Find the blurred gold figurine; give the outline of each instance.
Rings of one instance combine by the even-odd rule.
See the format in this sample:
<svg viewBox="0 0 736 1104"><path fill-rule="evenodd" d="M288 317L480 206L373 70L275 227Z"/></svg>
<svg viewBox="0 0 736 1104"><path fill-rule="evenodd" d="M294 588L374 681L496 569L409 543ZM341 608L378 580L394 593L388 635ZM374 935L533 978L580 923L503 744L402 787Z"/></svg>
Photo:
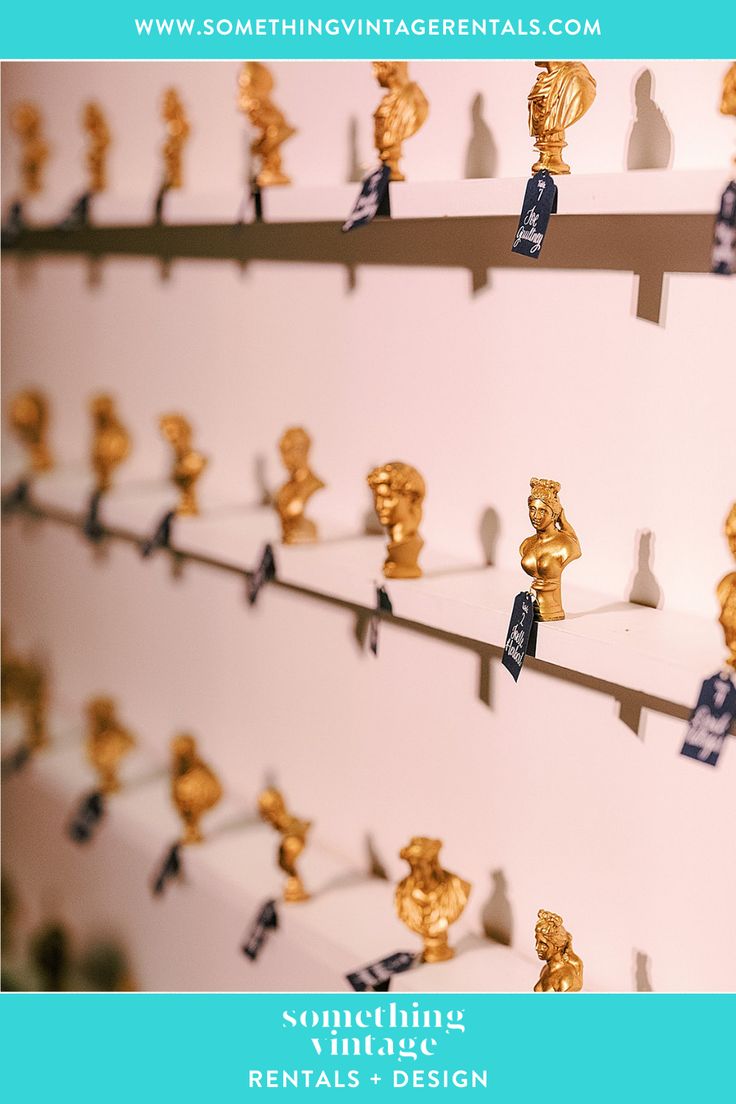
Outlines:
<svg viewBox="0 0 736 1104"><path fill-rule="evenodd" d="M13 399L10 410L10 420L12 427L29 452L31 472L38 473L49 471L54 465L47 441L49 414L48 402L43 392L36 390L27 390L20 393Z"/></svg>
<svg viewBox="0 0 736 1104"><path fill-rule="evenodd" d="M260 794L258 804L259 812L262 819L274 827L281 835L278 859L279 867L287 876L283 894L284 901L288 903L296 903L310 899L296 868L296 861L306 845L307 836L312 822L297 818L287 811L282 793L274 787L269 787Z"/></svg>
<svg viewBox="0 0 736 1104"><path fill-rule="evenodd" d="M596 94L596 82L583 62L565 61L538 61L534 64L542 69L528 97L530 134L536 139L535 146L540 156L531 169L533 175L543 169L553 174L570 174L570 168L562 159L561 152L567 146L565 131L586 113L594 101Z"/></svg>
<svg viewBox="0 0 736 1104"><path fill-rule="evenodd" d="M281 145L296 133L296 129L289 124L281 111L273 102L270 95L274 86L274 79L269 69L261 63L252 61L244 63L238 81L238 105L240 110L245 113L255 129L261 132L251 145L251 155L261 158L261 166L253 181L260 187L291 184L290 177L282 171Z"/></svg>
<svg viewBox="0 0 736 1104"><path fill-rule="evenodd" d="M89 139L85 159L88 175L88 188L91 193L99 193L105 191L107 187L107 152L111 143L111 137L105 116L99 104L95 101L90 101L84 106L83 119L83 125Z"/></svg>
<svg viewBox="0 0 736 1104"><path fill-rule="evenodd" d="M403 142L415 134L427 119L429 108L428 102L419 85L409 79L408 63L403 61L374 61L372 65L374 74L380 86L388 90L374 113L374 142L381 161L391 168L390 181L404 181L405 177L399 166Z"/></svg>
<svg viewBox="0 0 736 1104"><path fill-rule="evenodd" d="M200 758L197 752L195 739L190 735L182 734L172 739L171 792L173 802L185 826L185 833L181 840L182 845L199 843L204 839L199 823L203 815L214 807L220 800L223 792L219 781L214 773Z"/></svg>
<svg viewBox="0 0 736 1104"><path fill-rule="evenodd" d="M24 718L24 732L23 743L28 750L33 753L49 745L48 726L48 685L45 671L39 663L33 660L26 660L9 650L5 636L2 638L2 658L1 699L3 708L18 706Z"/></svg>
<svg viewBox="0 0 736 1104"><path fill-rule="evenodd" d="M177 516L197 516L199 511L196 495L196 484L208 462L207 458L191 447L192 428L188 420L181 414L170 414L161 417L159 424L164 437L172 447L174 454L174 462L171 472L171 480L180 492L180 496L176 511Z"/></svg>
<svg viewBox="0 0 736 1104"><path fill-rule="evenodd" d="M720 112L725 115L732 116L736 116L736 60L730 67L725 76L720 107ZM736 155L733 160L736 161Z"/></svg>
<svg viewBox="0 0 736 1104"><path fill-rule="evenodd" d="M530 482L531 490L528 500L529 518L537 534L525 539L520 546L521 564L524 571L533 578L532 589L536 598L538 619L542 621L554 621L564 619L565 615L561 597L561 578L564 567L581 556L581 549L576 533L567 520L558 496L560 484L551 480L532 478Z"/></svg>
<svg viewBox="0 0 736 1104"><path fill-rule="evenodd" d="M368 474L367 481L373 493L376 513L380 524L389 531L388 554L382 571L386 578L405 579L421 577L422 572L417 560L424 543L418 532L421 520L425 489L424 480L416 469L405 463L395 461L375 469Z"/></svg>
<svg viewBox="0 0 736 1104"><path fill-rule="evenodd" d="M164 162L164 188L178 189L183 186L182 159L184 146L190 134L190 125L182 102L176 89L172 87L165 91L162 103L162 116L166 130L166 137L162 150Z"/></svg>
<svg viewBox="0 0 736 1104"><path fill-rule="evenodd" d="M135 746L135 738L118 720L115 701L107 697L99 697L90 700L87 706L88 727L87 748L87 757L99 776L101 793L108 794L118 792L120 788L118 773L121 761Z"/></svg>
<svg viewBox="0 0 736 1104"><path fill-rule="evenodd" d="M423 938L422 960L432 964L453 958L455 952L448 942L448 927L462 915L472 886L458 876L443 869L438 858L443 841L422 837L414 837L400 853L400 857L409 863L411 873L398 884L395 895L395 904L398 917L414 932Z"/></svg>
<svg viewBox="0 0 736 1104"><path fill-rule="evenodd" d="M721 610L719 621L723 629L726 645L729 655L726 661L730 667L736 669L736 570L726 575L719 584L717 590L717 595ZM736 562L736 503L734 503L725 523L725 533L731 554Z"/></svg>
<svg viewBox="0 0 736 1104"><path fill-rule="evenodd" d="M583 962L573 951L571 934L564 928L562 919L559 915L543 910L539 910L535 933L536 952L540 960L545 962L534 988L534 992L577 992L583 989Z"/></svg>
<svg viewBox="0 0 736 1104"><path fill-rule="evenodd" d="M285 544L305 543L316 541L318 535L316 523L304 516L306 504L313 494L326 486L314 473L309 466L309 452L312 440L302 427L291 427L285 431L280 440L279 447L284 465L290 477L278 492L275 501L282 527L282 539Z"/></svg>
<svg viewBox="0 0 736 1104"><path fill-rule="evenodd" d="M115 468L127 458L130 452L130 436L118 417L114 400L109 394L99 394L93 398L90 405L93 427L93 438L91 454L92 465L96 478L96 491L101 492L108 490L112 484L112 474Z"/></svg>
<svg viewBox="0 0 736 1104"><path fill-rule="evenodd" d="M49 155L49 147L43 136L43 122L41 114L36 105L31 102L22 102L11 111L10 120L11 127L22 143L20 168L21 172L23 194L28 197L42 192L44 167Z"/></svg>

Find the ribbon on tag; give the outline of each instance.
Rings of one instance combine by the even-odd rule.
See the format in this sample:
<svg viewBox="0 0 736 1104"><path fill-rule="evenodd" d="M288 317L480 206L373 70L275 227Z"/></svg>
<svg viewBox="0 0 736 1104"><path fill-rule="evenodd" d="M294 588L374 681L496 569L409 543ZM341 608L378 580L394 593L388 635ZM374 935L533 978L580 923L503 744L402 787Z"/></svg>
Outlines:
<svg viewBox="0 0 736 1104"><path fill-rule="evenodd" d="M30 760L32 755L31 748L25 743L21 743L17 749L2 758L0 765L0 775L4 779L20 772Z"/></svg>
<svg viewBox="0 0 736 1104"><path fill-rule="evenodd" d="M526 591L518 594L515 598L507 633L502 660L502 664L511 674L516 683L527 655L535 656L537 628L536 613L536 600L532 592Z"/></svg>
<svg viewBox="0 0 736 1104"><path fill-rule="evenodd" d="M703 682L697 703L690 717L682 749L681 754L712 766L716 766L724 744L736 716L736 685L733 678L729 673L715 675Z"/></svg>
<svg viewBox="0 0 736 1104"><path fill-rule="evenodd" d="M543 169L534 175L527 184L521 213L513 245L512 252L535 259L539 258L551 215L557 212L558 189L549 170Z"/></svg>
<svg viewBox="0 0 736 1104"><path fill-rule="evenodd" d="M255 605L260 591L267 582L272 581L276 578L276 565L272 545L268 542L264 547L258 567L253 572L249 573L246 579L246 590L248 602L251 606Z"/></svg>
<svg viewBox="0 0 736 1104"><path fill-rule="evenodd" d="M88 225L89 219L90 206L93 193L88 191L80 196L73 204L69 212L57 225L57 229L63 231L71 231L82 228Z"/></svg>
<svg viewBox="0 0 736 1104"><path fill-rule="evenodd" d="M100 543L103 539L105 535L105 529L99 518L99 509L102 497L104 492L100 490L95 490L90 496L87 510L83 524L83 532L86 538L93 543Z"/></svg>
<svg viewBox="0 0 736 1104"><path fill-rule="evenodd" d="M388 992L393 976L406 971L417 965L419 960L416 955L406 952L395 952L387 957L370 964L346 975L346 979L355 992Z"/></svg>
<svg viewBox="0 0 736 1104"><path fill-rule="evenodd" d="M255 962L267 938L269 932L278 929L278 917L275 900L268 900L261 907L248 934L241 945L242 952L246 957Z"/></svg>
<svg viewBox="0 0 736 1104"><path fill-rule="evenodd" d="M27 479L21 478L15 485L2 496L2 513L7 514L24 508L30 504L30 484Z"/></svg>
<svg viewBox="0 0 736 1104"><path fill-rule="evenodd" d="M348 232L358 227L366 225L376 217L390 217L389 181L391 173L390 167L383 163L363 177L360 193L350 214L342 227L342 232Z"/></svg>
<svg viewBox="0 0 736 1104"><path fill-rule="evenodd" d="M169 882L174 879L179 877L182 871L182 867L180 853L181 843L175 842L167 852L161 865L153 880L152 891L155 896L161 896L164 892Z"/></svg>
<svg viewBox="0 0 736 1104"><path fill-rule="evenodd" d="M393 609L392 604L389 596L384 586L376 586L376 604L375 609L370 618L369 631L369 647L374 656L378 655L380 615L383 613L393 614Z"/></svg>
<svg viewBox="0 0 736 1104"><path fill-rule="evenodd" d="M156 550L170 547L171 533L171 527L175 514L175 510L169 510L162 518L157 525L151 537L142 542L140 548L142 557L146 558L153 554Z"/></svg>
<svg viewBox="0 0 736 1104"><path fill-rule="evenodd" d="M77 810L69 826L69 837L78 844L89 842L96 828L103 818L105 811L104 795L98 791L93 791L81 800Z"/></svg>
<svg viewBox="0 0 736 1104"><path fill-rule="evenodd" d="M716 220L712 258L712 273L723 275L732 275L736 273L736 179L727 186L722 196L720 208Z"/></svg>

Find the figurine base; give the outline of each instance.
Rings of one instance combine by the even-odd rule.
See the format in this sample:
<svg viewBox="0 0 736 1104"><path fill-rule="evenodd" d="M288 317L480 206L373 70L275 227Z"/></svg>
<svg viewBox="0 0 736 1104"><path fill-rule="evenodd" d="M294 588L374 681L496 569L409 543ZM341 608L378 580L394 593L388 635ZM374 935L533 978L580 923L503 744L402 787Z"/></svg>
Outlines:
<svg viewBox="0 0 736 1104"><path fill-rule="evenodd" d="M454 949L449 947L446 935L443 939L432 940L426 939L424 949L422 955L422 961L429 963L436 963L446 961L453 958L455 953Z"/></svg>
<svg viewBox="0 0 736 1104"><path fill-rule="evenodd" d="M298 903L306 901L310 899L310 895L305 889L301 882L298 878L290 878L285 887L283 897L285 903Z"/></svg>
<svg viewBox="0 0 736 1104"><path fill-rule="evenodd" d="M562 150L567 144L564 138L564 132L554 132L556 133L545 138L538 138L535 145L540 157L532 167L532 174L545 170L554 175L566 175L571 173L570 166L563 161L561 156Z"/></svg>
<svg viewBox="0 0 736 1104"><path fill-rule="evenodd" d="M194 845L203 842L204 838L200 829L198 828L188 828L180 842L182 846Z"/></svg>
<svg viewBox="0 0 736 1104"><path fill-rule="evenodd" d="M291 184L291 178L284 174L280 173L266 171L262 171L255 177L255 183L257 187L262 188L274 186L281 186Z"/></svg>
<svg viewBox="0 0 736 1104"><path fill-rule="evenodd" d="M397 564L391 561L386 561L383 568L384 577L388 579L410 579L422 577L422 570L418 565L414 566L410 566Z"/></svg>

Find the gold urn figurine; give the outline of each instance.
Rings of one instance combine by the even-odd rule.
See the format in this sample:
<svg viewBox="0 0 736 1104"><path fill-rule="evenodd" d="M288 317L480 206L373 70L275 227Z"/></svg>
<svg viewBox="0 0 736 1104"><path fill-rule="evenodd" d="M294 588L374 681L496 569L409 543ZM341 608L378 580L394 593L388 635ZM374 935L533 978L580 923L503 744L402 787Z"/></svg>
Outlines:
<svg viewBox="0 0 736 1104"><path fill-rule="evenodd" d="M180 189L183 185L183 151L190 134L191 128L181 99L176 89L172 87L164 92L161 109L161 118L164 123L166 135L162 149L164 166L163 185L165 189Z"/></svg>
<svg viewBox="0 0 736 1104"><path fill-rule="evenodd" d="M173 450L174 460L170 476L171 481L179 492L179 500L175 511L178 516L198 516L199 508L196 493L196 485L208 462L207 458L192 448L192 426L182 414L175 413L162 416L159 423L162 434Z"/></svg>
<svg viewBox="0 0 736 1104"><path fill-rule="evenodd" d="M171 786L172 800L183 822L185 831L181 841L182 845L197 844L204 839L199 822L204 814L216 806L221 799L223 791L218 778L199 756L194 738L188 734L182 734L172 739Z"/></svg>
<svg viewBox="0 0 736 1104"><path fill-rule="evenodd" d="M292 427L285 431L279 442L280 453L289 478L276 495L275 504L281 522L282 539L285 544L316 542L318 534L316 523L305 516L306 504L313 494L326 486L311 469L309 463L309 454L312 439L302 427Z"/></svg>
<svg viewBox="0 0 736 1104"><path fill-rule="evenodd" d="M112 486L112 473L129 455L131 446L129 434L119 419L113 397L107 394L100 394L91 399L90 408L93 430L93 436L91 452L91 463L95 476L97 493L106 491Z"/></svg>
<svg viewBox="0 0 736 1104"><path fill-rule="evenodd" d="M468 901L471 885L458 876L443 869L438 860L443 841L422 837L414 837L399 855L410 865L410 874L398 884L395 895L395 903L398 916L409 928L423 939L422 960L434 964L452 958L455 952L448 942L448 929L461 915Z"/></svg>
<svg viewBox="0 0 736 1104"><path fill-rule="evenodd" d="M296 903L308 900L309 895L296 868L296 861L306 845L307 836L312 822L295 817L287 810L283 796L279 790L274 787L269 787L260 794L258 802L259 813L262 819L273 827L281 836L278 857L278 865L286 875L286 881L283 892L283 900L288 903Z"/></svg>
<svg viewBox="0 0 736 1104"><path fill-rule="evenodd" d="M387 91L374 113L374 141L380 160L391 169L389 180L395 182L404 181L405 177L399 166L403 143L420 129L428 116L429 108L428 101L418 84L410 80L406 61L373 61L373 72L379 85Z"/></svg>
<svg viewBox="0 0 736 1104"><path fill-rule="evenodd" d="M11 425L29 454L31 472L37 474L51 470L54 465L48 442L49 405L44 393L38 390L33 389L20 392L11 402L10 417Z"/></svg>
<svg viewBox="0 0 736 1104"><path fill-rule="evenodd" d="M118 721L116 703L110 697L98 697L91 700L87 706L88 729L87 744L87 758L98 774L101 792L106 795L120 791L119 770L123 758L132 751L136 743L134 736Z"/></svg>
<svg viewBox="0 0 736 1104"><path fill-rule="evenodd" d="M21 144L21 155L20 170L23 197L29 197L42 192L44 167L49 156L49 147L43 135L43 118L38 108L33 102L22 102L12 109L10 117L11 128L19 139Z"/></svg>
<svg viewBox="0 0 736 1104"><path fill-rule="evenodd" d="M534 64L541 69L528 98L529 118L529 130L540 156L530 170L534 174L544 169L553 174L570 174L570 167L562 159L562 150L566 147L565 130L581 118L593 104L596 94L596 82L583 62L571 61L538 61Z"/></svg>
<svg viewBox="0 0 736 1104"><path fill-rule="evenodd" d="M392 579L419 578L423 574L417 560L424 543L418 531L421 522L425 489L424 480L416 469L402 462L394 461L373 470L367 477L367 482L373 493L376 513L380 523L388 532L388 554L383 567L384 577Z"/></svg>
<svg viewBox="0 0 736 1104"><path fill-rule="evenodd" d="M736 670L736 570L726 575L719 584L717 590L717 595L721 610L719 620L723 630L728 655L726 662L729 667ZM730 511L725 523L725 534L731 554L736 563L736 501Z"/></svg>
<svg viewBox="0 0 736 1104"><path fill-rule="evenodd" d="M535 530L535 535L525 539L520 546L521 565L524 571L533 578L531 588L535 596L537 605L537 616L540 621L554 621L566 618L561 596L561 578L564 567L581 556L581 548L575 531L567 520L558 496L561 485L555 481L536 478L530 480L531 492L528 499L529 518Z"/></svg>
<svg viewBox="0 0 736 1104"><path fill-rule="evenodd" d="M290 177L283 172L281 148L284 142L296 133L296 129L288 123L282 111L276 106L271 98L274 82L273 76L267 66L259 62L250 61L244 64L238 79L238 107L248 118L251 124L260 134L251 144L251 154L260 159L260 169L254 176L254 183L260 187L265 187L291 184Z"/></svg>
<svg viewBox="0 0 736 1104"><path fill-rule="evenodd" d="M573 951L571 934L564 928L562 919L559 915L543 910L539 910L535 931L536 954L545 964L534 987L534 992L577 992L583 989L583 962Z"/></svg>

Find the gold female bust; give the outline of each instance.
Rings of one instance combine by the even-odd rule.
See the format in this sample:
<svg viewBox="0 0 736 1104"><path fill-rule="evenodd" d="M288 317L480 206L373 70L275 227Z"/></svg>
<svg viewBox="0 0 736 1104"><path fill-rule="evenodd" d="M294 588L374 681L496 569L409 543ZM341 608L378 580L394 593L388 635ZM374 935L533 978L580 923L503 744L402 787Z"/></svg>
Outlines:
<svg viewBox="0 0 736 1104"><path fill-rule="evenodd" d="M402 579L417 578L423 574L418 562L418 557L424 543L417 530L421 521L425 489L424 480L415 468L402 462L394 461L373 470L366 479L373 493L376 513L380 524L389 531L388 554L383 567L383 573L386 578Z"/></svg>
<svg viewBox="0 0 736 1104"><path fill-rule="evenodd" d="M261 134L251 144L251 154L261 159L261 167L254 180L259 187L286 185L291 183L290 177L283 172L281 150L282 144L296 133L296 129L289 124L281 111L274 103L270 95L274 86L273 76L267 67L261 63L252 61L244 63L238 81L239 88L238 105L241 111L246 114L252 125Z"/></svg>
<svg viewBox="0 0 736 1104"><path fill-rule="evenodd" d="M260 794L258 805L260 817L280 833L281 839L278 856L279 867L287 876L283 894L284 901L288 903L296 903L310 899L296 867L296 860L304 849L311 822L291 815L286 808L283 796L279 790L271 786Z"/></svg>
<svg viewBox="0 0 736 1104"><path fill-rule="evenodd" d="M729 654L726 661L729 666L736 669L736 570L726 575L719 584L717 590L717 595L721 610L719 621L723 629L726 644ZM736 562L736 503L734 503L725 523L725 533L731 554Z"/></svg>
<svg viewBox="0 0 736 1104"><path fill-rule="evenodd" d="M283 543L288 544L315 542L318 535L316 523L304 516L306 504L313 494L326 486L314 473L309 466L309 452L312 440L302 427L292 427L285 431L279 442L281 456L289 478L276 495L275 505L281 521Z"/></svg>
<svg viewBox="0 0 736 1104"><path fill-rule="evenodd" d="M199 512L196 490L196 484L208 462L207 458L192 448L192 427L188 420L181 414L170 414L161 417L159 425L163 435L173 449L174 461L171 471L171 480L181 494L176 509L177 516L197 516Z"/></svg>
<svg viewBox="0 0 736 1104"><path fill-rule="evenodd" d="M543 910L539 910L535 933L536 952L539 958L545 962L537 982L534 988L534 992L577 992L583 989L583 962L573 951L571 934L564 928L562 919L559 915Z"/></svg>
<svg viewBox="0 0 736 1104"><path fill-rule="evenodd" d="M418 85L409 79L407 61L374 61L372 65L374 74L380 86L388 90L374 113L374 141L381 161L391 168L390 181L404 181L405 177L399 166L403 142L416 133L426 120L429 109L428 101Z"/></svg>
<svg viewBox="0 0 736 1104"><path fill-rule="evenodd" d="M539 158L532 167L533 175L543 169L553 174L570 174L570 167L562 160L561 152L567 145L565 138L565 129L572 125L586 113L594 101L596 93L596 82L583 62L565 61L538 61L534 64L542 70L538 76L528 98L530 134L536 139L535 146L539 153Z"/></svg>
<svg viewBox="0 0 736 1104"><path fill-rule="evenodd" d="M18 394L12 401L10 412L10 420L12 427L29 453L31 471L36 474L51 470L54 465L47 439L49 416L49 404L43 392L36 390L26 390Z"/></svg>
<svg viewBox="0 0 736 1104"><path fill-rule="evenodd" d="M448 945L448 927L460 917L468 901L471 885L458 876L443 869L439 861L442 840L414 836L399 856L409 864L411 873L398 884L395 895L395 903L398 916L410 929L423 938L422 960L430 963L448 960L454 956L454 949Z"/></svg>
<svg viewBox="0 0 736 1104"><path fill-rule="evenodd" d="M185 831L181 841L183 845L199 843L204 839L200 826L202 816L219 802L222 796L222 788L215 774L199 757L195 740L191 735L183 734L173 738L171 746L172 757L171 764L171 793L173 802L183 822Z"/></svg>
<svg viewBox="0 0 736 1104"><path fill-rule="evenodd" d="M561 578L564 567L581 556L581 549L576 533L567 520L558 496L560 484L555 481L535 478L530 480L531 492L528 499L529 517L536 533L523 541L520 547L521 563L525 572L533 577L532 590L536 598L538 619L542 621L554 621L564 619L565 614L561 598Z"/></svg>
<svg viewBox="0 0 736 1104"><path fill-rule="evenodd" d="M98 774L100 781L100 789L103 794L109 794L119 791L120 785L118 774L120 762L135 746L135 738L118 720L115 702L108 697L99 697L91 700L87 706L88 727L87 750L88 759Z"/></svg>
<svg viewBox="0 0 736 1104"><path fill-rule="evenodd" d="M118 417L114 399L109 394L99 394L93 398L90 405L93 427L93 438L91 454L91 461L96 480L96 490L101 493L111 487L113 470L126 459L130 452L130 436Z"/></svg>

